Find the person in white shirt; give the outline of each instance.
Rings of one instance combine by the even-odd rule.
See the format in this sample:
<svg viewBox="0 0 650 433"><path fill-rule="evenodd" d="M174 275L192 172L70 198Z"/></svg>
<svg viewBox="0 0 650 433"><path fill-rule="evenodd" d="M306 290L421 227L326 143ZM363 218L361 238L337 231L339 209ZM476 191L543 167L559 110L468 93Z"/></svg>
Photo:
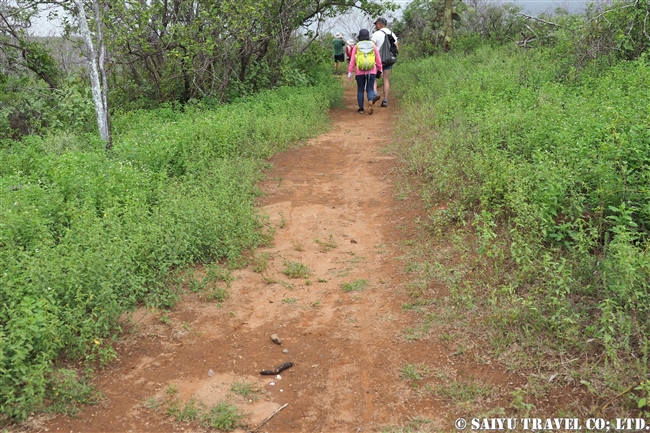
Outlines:
<svg viewBox="0 0 650 433"><path fill-rule="evenodd" d="M382 17L377 19L374 23L376 30L373 34L372 39L375 43L378 49L381 50L382 45L386 40L386 35L390 34L395 38L395 42L397 46L397 37L391 30L387 28L387 20ZM381 106L383 107L387 107L390 87L390 82L389 82L392 65L383 65L383 100ZM377 86L375 81L375 93Z"/></svg>

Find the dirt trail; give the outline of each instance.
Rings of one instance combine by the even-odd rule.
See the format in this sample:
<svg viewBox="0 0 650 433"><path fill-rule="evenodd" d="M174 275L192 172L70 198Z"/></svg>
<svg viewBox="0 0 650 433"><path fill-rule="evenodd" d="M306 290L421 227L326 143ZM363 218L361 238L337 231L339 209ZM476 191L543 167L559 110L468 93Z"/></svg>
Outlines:
<svg viewBox="0 0 650 433"><path fill-rule="evenodd" d="M403 310L405 278L399 245L419 211L414 201L396 201L395 192L398 161L384 150L392 141L392 122L396 107L377 108L374 115L356 113L356 84L346 81L345 108L332 111L332 131L272 158L274 168L260 187L266 192L259 202L277 229L272 247L258 249L258 258L268 252L268 269L258 274L249 267L234 272L229 298L220 309L215 303L188 294L168 315L169 323L162 323L160 314L141 312L132 319L138 325L117 346L119 358L95 380L106 398L97 405L87 407L74 419L60 415L51 420L32 421L32 431L94 432L161 432L201 430L196 424L178 422L154 407L152 397L163 400L175 385L178 390L173 397L185 401L192 398L209 406L225 400L238 405L247 415L245 420L250 430L283 404L289 404L258 431L350 432L379 431L382 427L404 423L413 416L426 417L441 429L450 430L445 405L430 394L414 393L409 383L399 378L405 364L425 363L432 369L440 368L453 375L466 375L467 365L433 338L407 342L403 337L405 329L417 319ZM230 388L235 381L249 381L264 391L255 399L234 394ZM314 271L310 277L291 279L282 273L287 262L300 262ZM273 368L289 360L295 365L281 374L281 379L260 375L259 370ZM367 279L365 290L345 292L340 285ZM275 333L282 339L282 346L271 343L270 336ZM489 365L482 374L492 375Z"/></svg>

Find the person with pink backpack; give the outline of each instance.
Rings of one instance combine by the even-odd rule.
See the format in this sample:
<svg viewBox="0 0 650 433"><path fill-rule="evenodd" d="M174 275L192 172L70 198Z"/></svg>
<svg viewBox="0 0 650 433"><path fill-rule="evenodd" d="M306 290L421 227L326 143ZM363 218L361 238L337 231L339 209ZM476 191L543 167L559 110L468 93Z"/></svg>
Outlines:
<svg viewBox="0 0 650 433"><path fill-rule="evenodd" d="M369 30L365 29L361 29L357 37L358 42L353 48L350 57L350 63L348 69L348 78L352 79L353 75L356 75L357 86L358 112L364 114L364 90L367 95L368 101L368 113L373 115L373 105L382 98L375 90L375 80L381 76L383 70L381 58L378 48L370 38Z"/></svg>

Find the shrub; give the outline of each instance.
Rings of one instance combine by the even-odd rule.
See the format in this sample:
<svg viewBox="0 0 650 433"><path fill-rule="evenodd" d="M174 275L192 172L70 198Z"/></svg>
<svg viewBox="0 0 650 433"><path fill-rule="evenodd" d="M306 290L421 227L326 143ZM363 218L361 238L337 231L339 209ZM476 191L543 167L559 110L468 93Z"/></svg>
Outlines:
<svg viewBox="0 0 650 433"><path fill-rule="evenodd" d="M114 117L114 148L107 156L97 141L67 135L33 136L0 147L0 418L23 419L44 404L47 392L59 378L53 364L59 358L108 361L114 354L107 338L119 330L118 316L141 303L169 308L177 298L175 286L169 279L170 271L198 262L210 263L218 259L237 259L243 250L262 242L260 215L253 205L265 158L328 127L323 109L340 101L341 90L327 86L269 91L211 111L196 106L182 113L172 106L148 112L139 111ZM217 300L226 300L226 290L212 293ZM210 268L214 278L227 278Z"/></svg>
<svg viewBox="0 0 650 433"><path fill-rule="evenodd" d="M474 228L481 255L494 271L490 284L493 291L478 298L498 298L499 308L490 311L491 322L510 340L517 334L522 348L539 340L529 338L532 331L560 353L572 352L576 356L605 349L605 363L615 367L617 373L601 378L614 388L622 389L622 381L641 380L647 368L647 354L650 337L650 259L648 249L650 222L650 193L647 187L650 164L650 123L646 109L650 104L650 66L645 59L618 63L604 70L596 65L568 73L550 49L522 54L513 49L483 47L469 55L447 55L404 64L394 72L395 89L402 95L404 112L399 128L403 152L411 170L426 181L424 196L431 208L442 205L450 212L460 213L447 222L466 221ZM442 221L439 213L432 212L431 221ZM599 341L598 348L587 341Z"/></svg>

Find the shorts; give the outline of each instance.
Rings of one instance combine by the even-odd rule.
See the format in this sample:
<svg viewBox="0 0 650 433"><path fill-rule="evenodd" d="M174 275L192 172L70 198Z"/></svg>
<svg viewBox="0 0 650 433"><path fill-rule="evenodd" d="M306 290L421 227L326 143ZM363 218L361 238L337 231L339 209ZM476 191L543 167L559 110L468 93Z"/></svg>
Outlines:
<svg viewBox="0 0 650 433"><path fill-rule="evenodd" d="M382 64L383 70L391 70L393 66L394 65L386 65Z"/></svg>
<svg viewBox="0 0 650 433"><path fill-rule="evenodd" d="M334 55L334 58L335 62L343 62L345 61L345 57L344 54L339 54L341 55Z"/></svg>

